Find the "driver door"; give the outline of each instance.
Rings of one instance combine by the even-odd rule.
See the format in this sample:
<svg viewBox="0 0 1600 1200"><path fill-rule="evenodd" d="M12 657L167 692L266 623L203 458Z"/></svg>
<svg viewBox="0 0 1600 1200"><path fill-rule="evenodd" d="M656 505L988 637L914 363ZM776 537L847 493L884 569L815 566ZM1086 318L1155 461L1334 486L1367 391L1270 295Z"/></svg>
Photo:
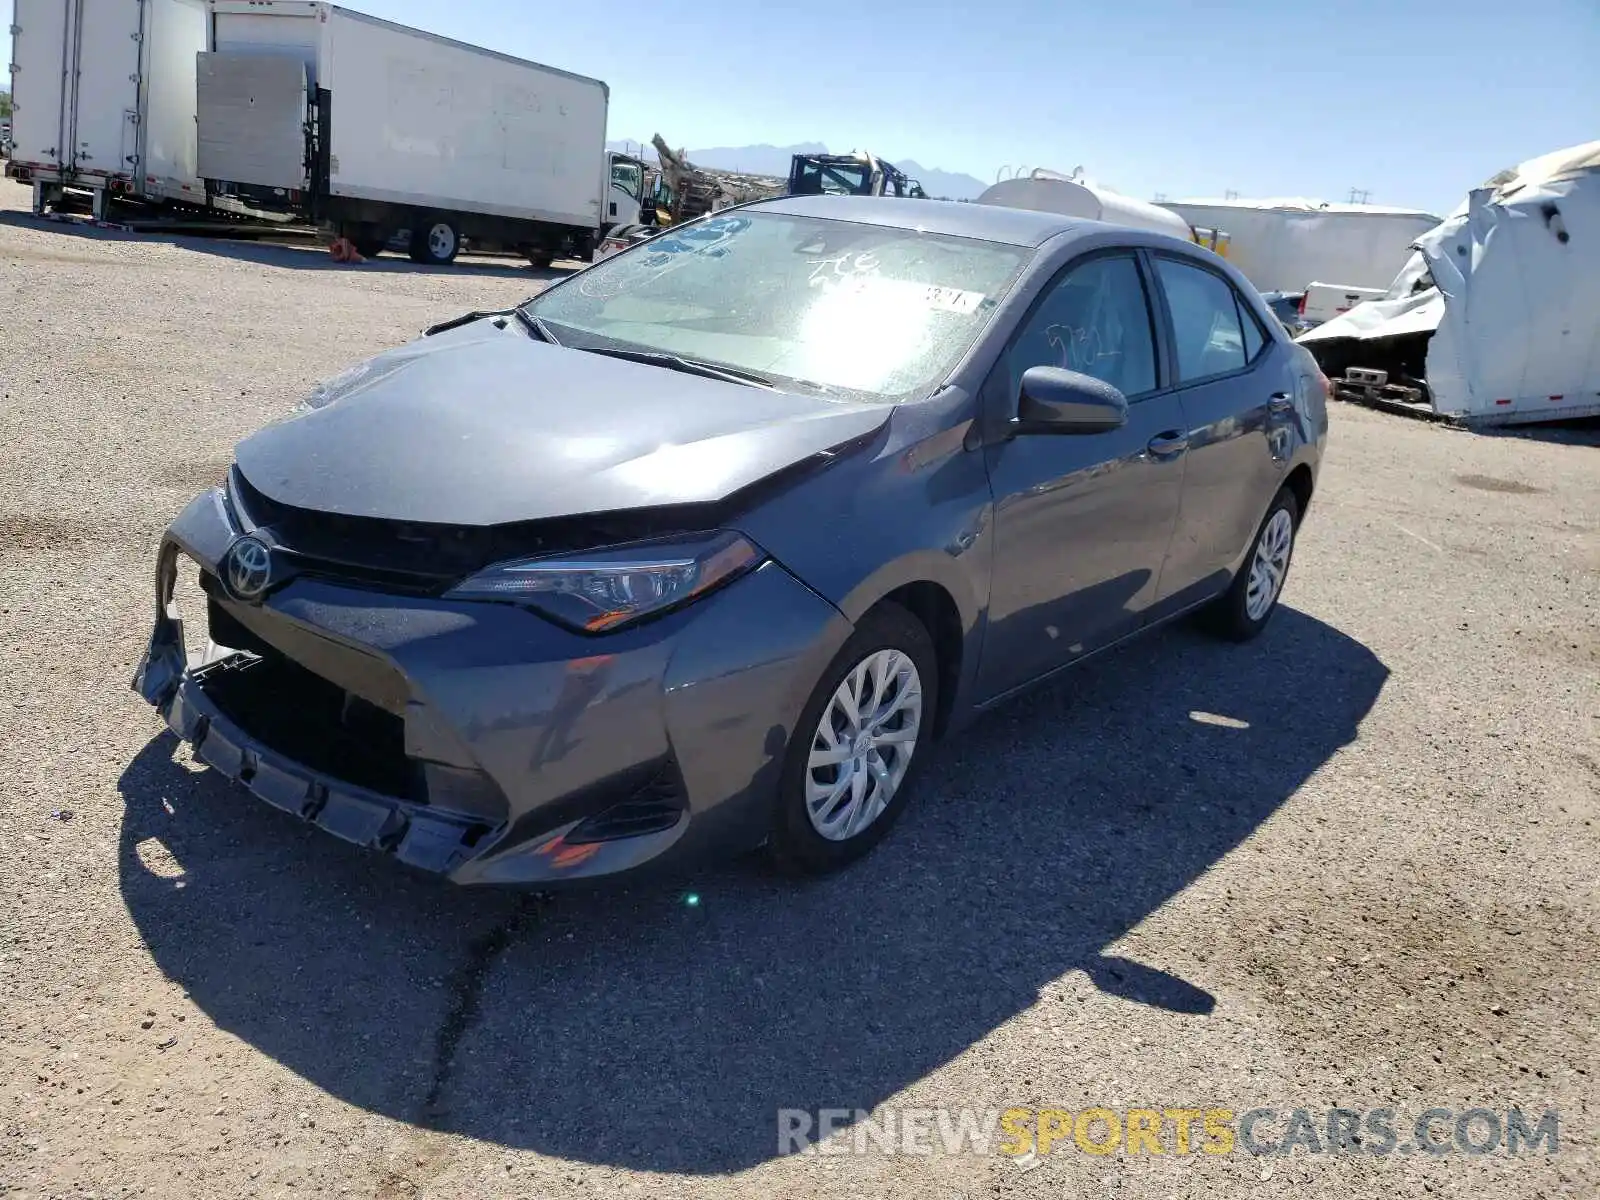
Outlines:
<svg viewBox="0 0 1600 1200"><path fill-rule="evenodd" d="M1145 264L1132 250L1098 254L1070 265L1052 282L1023 321L989 383L990 398L1006 405L1006 417L1014 416L1024 370L1039 365L1068 368L1113 384L1128 398L1128 420L1121 429L1092 435L1034 434L992 438L985 454L994 500L994 546L988 626L980 662L979 694L994 698L1106 645L1137 628L1155 598L1179 511L1186 443L1181 405L1164 379Z"/></svg>

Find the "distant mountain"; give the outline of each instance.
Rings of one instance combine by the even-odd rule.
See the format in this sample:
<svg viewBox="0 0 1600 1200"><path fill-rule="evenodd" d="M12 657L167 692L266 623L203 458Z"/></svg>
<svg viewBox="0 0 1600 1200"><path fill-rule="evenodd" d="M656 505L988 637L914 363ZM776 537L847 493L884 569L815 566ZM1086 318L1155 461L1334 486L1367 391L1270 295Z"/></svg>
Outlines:
<svg viewBox="0 0 1600 1200"><path fill-rule="evenodd" d="M918 179L930 196L956 200L973 200L990 185L977 178L968 174L924 167L913 160L891 160L911 178Z"/></svg>
<svg viewBox="0 0 1600 1200"><path fill-rule="evenodd" d="M787 178L793 154L829 154L829 148L821 143L804 143L788 146L762 144L739 147L717 147L687 150L690 161L706 168ZM929 195L954 199L973 199L988 186L971 175L924 167L912 160L890 159L911 178L920 180ZM637 152L641 142L607 142L608 149L626 152ZM654 157L648 142L643 142L646 157Z"/></svg>

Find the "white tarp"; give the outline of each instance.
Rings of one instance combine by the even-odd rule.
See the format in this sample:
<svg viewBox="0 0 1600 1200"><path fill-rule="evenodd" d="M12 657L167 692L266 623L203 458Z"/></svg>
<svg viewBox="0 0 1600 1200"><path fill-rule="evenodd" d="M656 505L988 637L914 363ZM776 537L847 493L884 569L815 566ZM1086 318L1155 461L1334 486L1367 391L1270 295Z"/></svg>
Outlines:
<svg viewBox="0 0 1600 1200"><path fill-rule="evenodd" d="M1225 199L1166 201L1160 203L1193 226L1219 229L1230 235L1226 256L1262 292L1302 292L1314 281L1356 288L1385 288L1404 262L1415 239L1439 223L1440 217L1419 210L1368 205L1335 204L1300 198L1277 199Z"/></svg>
<svg viewBox="0 0 1600 1200"><path fill-rule="evenodd" d="M1426 375L1435 411L1464 418L1512 423L1600 414L1600 140L1535 158L1477 188L1442 224L1416 241L1417 252L1383 299L1368 302L1300 337L1311 346L1345 339L1370 340L1433 332L1427 350Z"/></svg>

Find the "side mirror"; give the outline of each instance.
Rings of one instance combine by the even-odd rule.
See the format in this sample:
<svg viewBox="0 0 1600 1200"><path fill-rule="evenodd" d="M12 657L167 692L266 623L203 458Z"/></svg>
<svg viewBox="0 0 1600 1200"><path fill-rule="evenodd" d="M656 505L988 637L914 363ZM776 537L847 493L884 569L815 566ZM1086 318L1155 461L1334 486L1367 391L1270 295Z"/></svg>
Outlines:
<svg viewBox="0 0 1600 1200"><path fill-rule="evenodd" d="M1114 386L1084 374L1058 367L1036 366L1026 370L1022 377L1017 417L1013 425L1014 432L1025 434L1095 434L1113 431L1126 425L1128 403L1122 392Z"/></svg>

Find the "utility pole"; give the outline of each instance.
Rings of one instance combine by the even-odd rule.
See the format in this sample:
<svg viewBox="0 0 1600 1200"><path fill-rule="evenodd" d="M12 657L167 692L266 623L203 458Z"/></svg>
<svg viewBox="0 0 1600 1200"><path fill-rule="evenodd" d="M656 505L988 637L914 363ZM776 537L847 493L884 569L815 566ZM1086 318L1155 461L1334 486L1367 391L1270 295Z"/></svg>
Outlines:
<svg viewBox="0 0 1600 1200"><path fill-rule="evenodd" d="M1224 199L1229 200L1237 199L1239 197L1239 193L1235 190L1230 189L1225 192Z"/></svg>
<svg viewBox="0 0 1600 1200"><path fill-rule="evenodd" d="M1353 204L1364 204L1368 203L1370 196L1370 191L1359 189L1352 187L1349 194L1349 202Z"/></svg>

